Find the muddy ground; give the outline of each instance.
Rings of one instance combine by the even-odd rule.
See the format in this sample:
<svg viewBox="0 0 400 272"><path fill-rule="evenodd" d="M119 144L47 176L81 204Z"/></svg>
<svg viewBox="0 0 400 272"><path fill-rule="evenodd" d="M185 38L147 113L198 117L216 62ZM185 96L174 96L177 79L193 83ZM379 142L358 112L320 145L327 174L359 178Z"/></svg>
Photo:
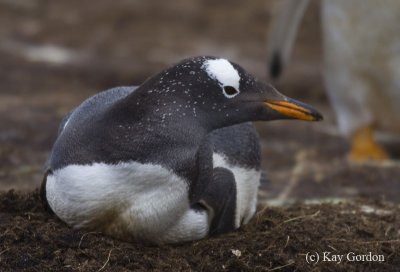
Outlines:
<svg viewBox="0 0 400 272"><path fill-rule="evenodd" d="M123 243L98 234L72 230L44 212L34 191L40 184L43 166L56 135L58 124L64 114L94 93L113 86L140 84L145 78L183 58L195 55L214 55L226 57L240 64L261 79L267 80L266 63L266 35L275 1L159 1L90 1L0 0L0 191L4 192L0 196L0 271L53 271L58 270L79 271L164 270L243 270L308 271L312 270L357 271L361 269L395 271L400 264L399 255L400 238L399 227L400 164L396 160L383 164L353 165L346 160L348 144L337 131L333 113L325 96L320 72L322 67L319 26L318 1L313 1L302 25L291 64L280 81L274 83L283 93L314 105L324 113L325 121L321 123L287 122L257 123L263 147L263 168L268 174L271 183L263 185L260 195L260 214L247 226L238 232L186 245L155 247ZM314 265L306 263L305 254L309 252L330 251L345 254L353 251L359 254L384 254L385 262L348 262L337 264L327 262ZM385 142L394 158L399 158L400 149L398 144Z"/></svg>
<svg viewBox="0 0 400 272"><path fill-rule="evenodd" d="M333 205L324 204L308 206L301 204L294 205L289 208L263 208L248 225L236 232L187 244L171 246L153 246L117 241L95 232L74 231L53 217L44 212L41 206L37 192L21 195L9 192L0 195L0 208L8 211L0 214L0 240L2 247L0 254L0 261L3 271L25 270L30 271L193 271L381 271L397 271L400 264L398 231L400 226L400 219L396 215L398 207L390 203L376 202ZM336 254L345 254L344 261L340 262L322 261L323 252L332 252L327 257ZM382 261L353 261L354 257L371 253ZM321 253L319 264L307 263L306 254Z"/></svg>

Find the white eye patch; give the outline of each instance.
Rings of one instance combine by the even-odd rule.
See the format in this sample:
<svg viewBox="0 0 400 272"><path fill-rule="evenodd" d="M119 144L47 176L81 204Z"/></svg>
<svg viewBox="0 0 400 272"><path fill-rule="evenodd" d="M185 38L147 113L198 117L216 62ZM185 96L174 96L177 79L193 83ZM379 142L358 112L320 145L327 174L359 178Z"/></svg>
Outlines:
<svg viewBox="0 0 400 272"><path fill-rule="evenodd" d="M240 77L238 72L233 66L230 62L225 59L217 59L213 60L206 60L202 67L207 73L210 77L218 81L220 86L221 86L224 94L227 98L232 98L240 93L239 88ZM234 88L236 92L233 91Z"/></svg>

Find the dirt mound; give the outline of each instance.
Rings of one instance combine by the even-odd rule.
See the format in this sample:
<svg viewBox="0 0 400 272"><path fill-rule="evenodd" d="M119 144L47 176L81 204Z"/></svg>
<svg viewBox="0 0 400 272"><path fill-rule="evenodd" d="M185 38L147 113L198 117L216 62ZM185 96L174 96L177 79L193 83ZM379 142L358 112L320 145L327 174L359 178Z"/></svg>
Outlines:
<svg viewBox="0 0 400 272"><path fill-rule="evenodd" d="M362 201L352 204L331 204L309 205L299 204L286 208L267 208L259 211L256 217L245 227L235 232L202 240L197 242L171 246L153 246L130 243L114 240L99 233L73 230L43 210L37 191L27 194L20 194L11 191L0 194L0 257L1 271L133 271L169 271L193 270L198 271L263 271L267 270L284 271L366 271L397 271L400 266L400 220L396 213L397 206L380 202L369 203ZM383 256L384 261L367 261L350 261L357 256L370 254L371 258ZM332 255L345 255L341 263L323 261L323 252L331 252L327 257L332 260ZM306 256L309 251L309 257L316 252L320 255L320 260L317 264L307 263Z"/></svg>

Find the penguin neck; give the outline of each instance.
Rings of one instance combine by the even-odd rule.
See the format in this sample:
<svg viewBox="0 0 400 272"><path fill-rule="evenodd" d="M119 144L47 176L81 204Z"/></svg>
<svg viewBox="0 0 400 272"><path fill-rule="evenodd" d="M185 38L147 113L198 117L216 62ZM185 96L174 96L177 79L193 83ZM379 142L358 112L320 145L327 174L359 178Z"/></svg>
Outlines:
<svg viewBox="0 0 400 272"><path fill-rule="evenodd" d="M164 139L171 143L174 142L193 144L201 142L206 135L214 129L207 125L207 121L199 110L186 102L172 96L161 96L156 93L148 93L144 94L138 90L134 92L121 102L115 109L118 109L115 114L121 117L123 122L137 126L141 130L147 133Z"/></svg>

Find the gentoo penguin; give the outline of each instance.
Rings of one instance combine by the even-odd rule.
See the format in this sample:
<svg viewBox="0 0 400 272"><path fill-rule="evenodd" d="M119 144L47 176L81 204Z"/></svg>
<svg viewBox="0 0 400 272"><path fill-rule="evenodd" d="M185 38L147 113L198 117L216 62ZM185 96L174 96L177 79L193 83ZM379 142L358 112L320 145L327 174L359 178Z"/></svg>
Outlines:
<svg viewBox="0 0 400 272"><path fill-rule="evenodd" d="M360 162L370 160L384 160L389 157L382 146L376 142L373 131L378 130L394 135L398 138L400 131L400 63L400 1L390 0L383 2L372 0L340 0L330 1L326 0L321 2L321 9L324 61L324 69L323 73L325 86L330 101L335 111L340 132L351 140L351 150L348 157L353 161ZM269 36L268 63L271 76L276 79L281 73L288 60L297 29L309 0L286 0L281 2Z"/></svg>
<svg viewBox="0 0 400 272"><path fill-rule="evenodd" d="M92 229L123 240L142 240L154 243L174 243L200 239L210 234L218 234L233 230L248 222L255 213L257 192L260 179L260 147L256 132L250 121L284 119L321 120L322 116L310 106L284 96L271 86L258 81L238 65L221 58L209 57L194 57L183 61L150 78L138 87L118 87L100 93L88 99L66 116L61 124L58 137L51 152L42 188L42 195L48 206L61 220L74 227Z"/></svg>

